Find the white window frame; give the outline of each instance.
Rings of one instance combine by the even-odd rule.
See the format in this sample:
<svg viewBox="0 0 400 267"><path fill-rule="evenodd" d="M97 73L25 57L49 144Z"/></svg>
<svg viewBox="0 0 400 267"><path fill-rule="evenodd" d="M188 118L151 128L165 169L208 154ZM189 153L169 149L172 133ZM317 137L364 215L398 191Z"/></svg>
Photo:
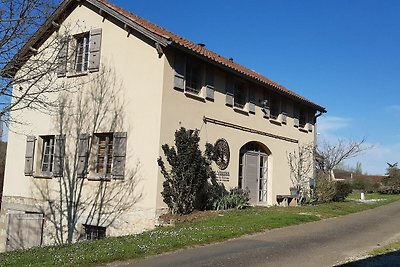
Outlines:
<svg viewBox="0 0 400 267"><path fill-rule="evenodd" d="M41 175L52 176L53 171L54 167L55 149L55 136L53 135L47 135L45 136L40 136L41 147L40 154L40 161L39 172ZM45 164L48 166L44 169ZM47 156L47 161L46 158L46 154ZM49 151L46 150L48 149Z"/></svg>
<svg viewBox="0 0 400 267"><path fill-rule="evenodd" d="M76 44L75 51L74 68L74 72L77 73L84 73L88 72L89 68L90 45L90 32L87 32L74 36Z"/></svg>

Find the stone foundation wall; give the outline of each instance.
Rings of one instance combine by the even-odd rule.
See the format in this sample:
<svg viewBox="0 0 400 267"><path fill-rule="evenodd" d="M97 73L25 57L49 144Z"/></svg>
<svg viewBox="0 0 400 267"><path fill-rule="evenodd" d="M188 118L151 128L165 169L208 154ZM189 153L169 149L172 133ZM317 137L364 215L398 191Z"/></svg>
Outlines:
<svg viewBox="0 0 400 267"><path fill-rule="evenodd" d="M166 212L166 209L157 209L134 207L128 212L126 212L114 220L111 225L107 226L106 231L106 236L120 236L134 234L153 229L159 224L158 217ZM3 199L3 204L0 213L0 252L6 251L7 247L7 231L8 227L9 215L13 213L18 213L22 214L29 213L39 213L44 209L39 208L36 200L28 198L18 197L13 197L5 196ZM45 214L43 222L42 246L53 245L58 243L56 236L56 229L54 225ZM74 236L74 241L86 239L85 238L84 224L87 218L83 215L78 221L77 226L77 230ZM66 236L65 232L64 239Z"/></svg>

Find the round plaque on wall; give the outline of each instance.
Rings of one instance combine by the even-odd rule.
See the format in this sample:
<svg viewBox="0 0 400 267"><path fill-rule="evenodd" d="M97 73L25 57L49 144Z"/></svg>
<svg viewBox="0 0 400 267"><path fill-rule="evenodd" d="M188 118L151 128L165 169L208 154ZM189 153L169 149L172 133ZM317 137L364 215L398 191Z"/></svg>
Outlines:
<svg viewBox="0 0 400 267"><path fill-rule="evenodd" d="M230 152L228 143L225 139L221 138L222 139L218 139L215 144L216 152L217 153L215 161L217 165L220 170L224 170L228 167L230 158Z"/></svg>

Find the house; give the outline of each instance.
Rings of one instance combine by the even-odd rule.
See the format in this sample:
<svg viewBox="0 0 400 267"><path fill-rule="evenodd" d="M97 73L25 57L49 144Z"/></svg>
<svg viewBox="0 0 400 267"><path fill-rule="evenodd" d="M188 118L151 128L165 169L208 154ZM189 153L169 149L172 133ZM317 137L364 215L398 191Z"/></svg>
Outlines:
<svg viewBox="0 0 400 267"><path fill-rule="evenodd" d="M118 128L110 124L91 130L86 125L71 131L60 130L54 115L28 110L11 114L25 119L27 124L14 126L15 130L9 134L2 209L0 219L0 249L5 250L58 243L56 234L64 231L60 225L53 225L52 206L66 197L51 193L62 188L61 179L67 175L65 153L76 143L74 172L81 183L89 187L78 194L88 197L98 185L113 186L126 181L129 170L134 169L139 178L134 190L137 197L135 204L104 224L87 220L90 211L80 212L72 240L99 238L134 233L155 227L158 216L167 209L161 194L163 178L157 165L157 158L163 155L161 145L174 143L174 132L182 126L188 129L200 129L201 147L207 142L217 145L224 156L213 165L218 179L227 188L240 187L249 188L252 205L273 205L277 203L276 195L289 195L292 186L286 153L297 150L300 145L314 143L316 139L316 119L325 109L266 77L208 49L203 45L194 43L104 0L64 0L54 13L28 42L17 56L24 56L60 36L60 45L56 54L58 67L54 74L57 84L77 84L76 89L67 91L69 103L95 101L98 95L75 97L90 91L110 88L101 81L105 74L99 75L103 68L112 69L113 85L118 84L118 94L107 96L105 102L113 105L122 99L123 125ZM68 121L75 124L89 116L90 104L80 103L80 110L63 118L81 118ZM19 67L11 75L24 75ZM32 52L28 62L36 57ZM44 193L50 194L45 202ZM29 229L23 235L22 229Z"/></svg>
<svg viewBox="0 0 400 267"><path fill-rule="evenodd" d="M379 175L368 175L360 173L349 171L337 169L332 170L332 176L335 181L344 181L348 182L361 181L372 183L380 183L384 180L385 176Z"/></svg>

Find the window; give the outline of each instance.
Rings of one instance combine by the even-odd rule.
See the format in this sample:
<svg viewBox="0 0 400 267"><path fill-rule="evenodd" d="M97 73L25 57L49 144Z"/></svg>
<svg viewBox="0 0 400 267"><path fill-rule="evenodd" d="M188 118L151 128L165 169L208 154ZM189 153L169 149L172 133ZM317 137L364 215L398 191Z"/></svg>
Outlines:
<svg viewBox="0 0 400 267"><path fill-rule="evenodd" d="M307 115L304 109L300 109L299 118L299 127L303 127L301 128L305 127L305 126L307 122Z"/></svg>
<svg viewBox="0 0 400 267"><path fill-rule="evenodd" d="M206 99L210 100L214 100L214 73L213 69L202 61L193 57L186 56L180 53L176 53L174 59L174 89L184 92L186 96L199 100L203 102Z"/></svg>
<svg viewBox="0 0 400 267"><path fill-rule="evenodd" d="M75 60L75 71L78 72L85 72L88 70L89 54L89 33L86 33L81 35L75 36L76 41Z"/></svg>
<svg viewBox="0 0 400 267"><path fill-rule="evenodd" d="M106 237L106 227L97 226L89 225L84 225L83 224L86 238L86 240L97 240L102 239Z"/></svg>
<svg viewBox="0 0 400 267"><path fill-rule="evenodd" d="M42 154L40 167L40 171L43 173L49 173L53 172L54 160L55 137L53 136L42 136Z"/></svg>
<svg viewBox="0 0 400 267"><path fill-rule="evenodd" d="M238 82L235 82L234 93L234 105L235 107L243 109L246 104L247 100L247 91L243 84Z"/></svg>
<svg viewBox="0 0 400 267"><path fill-rule="evenodd" d="M127 132L112 132L110 133L95 133L92 137L88 134L80 134L79 138L78 151L79 158L77 164L77 176L80 178L87 178L91 180L105 179L124 179L125 171L126 154L127 136Z"/></svg>
<svg viewBox="0 0 400 267"><path fill-rule="evenodd" d="M57 77L73 77L71 76L86 74L90 72L95 72L99 71L100 63L101 49L102 29L98 28L85 33L81 33L73 36L65 36L60 39L60 49L57 55L58 60L57 73Z"/></svg>
<svg viewBox="0 0 400 267"><path fill-rule="evenodd" d="M47 135L43 136L39 136L37 147L36 146L37 137L33 136L27 136L26 144L25 159L25 168L24 172L26 176L43 177L43 178L60 177L63 175L64 171L65 140L65 135ZM36 155L37 159L35 160Z"/></svg>
<svg viewBox="0 0 400 267"><path fill-rule="evenodd" d="M276 120L278 117L281 111L280 100L277 96L273 96L273 94L270 99L270 115L271 119L272 119Z"/></svg>
<svg viewBox="0 0 400 267"><path fill-rule="evenodd" d="M186 81L185 86L185 91L186 91L197 94L200 92L202 85L202 67L200 62L191 59L187 59L186 66L186 70L185 77Z"/></svg>
<svg viewBox="0 0 400 267"><path fill-rule="evenodd" d="M96 165L96 172L108 175L112 174L111 173L112 166L113 146L113 134L111 133L106 133L102 134L96 134L96 136L98 140L97 150Z"/></svg>

